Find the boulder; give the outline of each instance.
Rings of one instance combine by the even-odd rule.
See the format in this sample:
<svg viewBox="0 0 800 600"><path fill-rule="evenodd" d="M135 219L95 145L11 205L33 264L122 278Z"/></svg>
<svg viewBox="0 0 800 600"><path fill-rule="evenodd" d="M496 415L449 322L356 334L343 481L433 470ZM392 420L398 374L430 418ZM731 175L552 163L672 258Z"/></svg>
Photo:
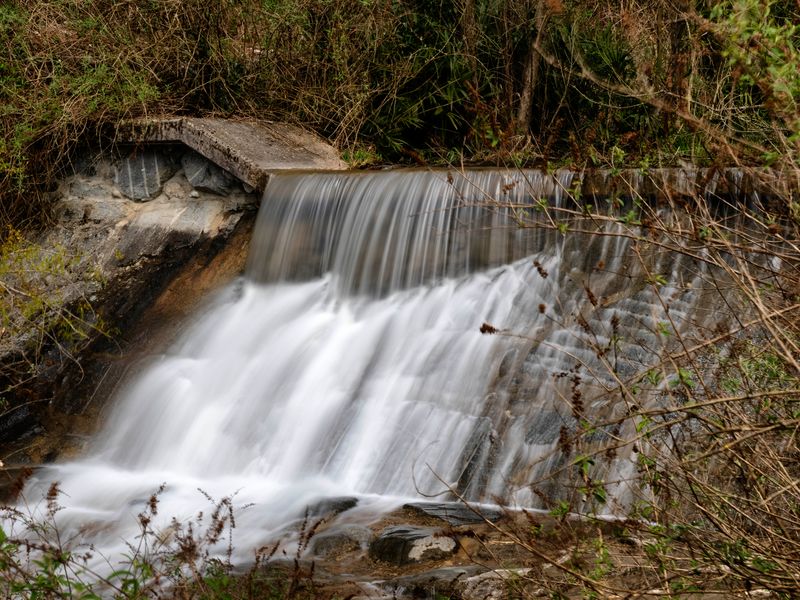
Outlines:
<svg viewBox="0 0 800 600"><path fill-rule="evenodd" d="M144 201L152 199L160 194L164 183L174 175L178 167L173 158L168 154L157 151L145 151L143 152L135 153L123 159L116 165L114 181L121 192L127 197L134 200Z"/></svg>
<svg viewBox="0 0 800 600"><path fill-rule="evenodd" d="M223 196L227 196L232 190L235 183L235 178L226 171L211 162L196 152L189 152L183 155L181 162L184 169L184 173L186 178L196 190L203 191Z"/></svg>
<svg viewBox="0 0 800 600"><path fill-rule="evenodd" d="M373 536L372 532L368 527L352 524L343 524L315 534L310 540L310 551L313 556L320 557L329 557L366 549Z"/></svg>
<svg viewBox="0 0 800 600"><path fill-rule="evenodd" d="M308 516L315 517L325 517L334 516L346 511L354 507L358 504L358 498L347 496L340 497L324 498L308 506L307 509Z"/></svg>
<svg viewBox="0 0 800 600"><path fill-rule="evenodd" d="M389 527L383 530L379 536L369 547L369 554L371 558L399 566L431 560L437 560L446 559L455 552L458 546L456 540L443 534L442 530L434 528L422 528L403 525Z"/></svg>

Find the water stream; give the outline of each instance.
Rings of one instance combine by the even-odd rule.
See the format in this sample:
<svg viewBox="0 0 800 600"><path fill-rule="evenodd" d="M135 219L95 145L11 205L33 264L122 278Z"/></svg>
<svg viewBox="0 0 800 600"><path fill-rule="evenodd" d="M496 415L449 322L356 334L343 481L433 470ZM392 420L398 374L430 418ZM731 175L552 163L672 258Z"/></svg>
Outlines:
<svg viewBox="0 0 800 600"><path fill-rule="evenodd" d="M85 458L42 468L24 490L25 501L34 508L52 481L59 481L63 493L58 520L66 538L95 543L107 556L124 551L137 532L136 516L163 482L158 517L167 528L170 518L186 519L209 506L208 498L235 495L235 505L245 506L238 518L237 545L244 554L267 541L321 497L352 495L378 507L453 489L473 500L537 506L561 493L557 479L531 485L565 464L557 442L563 430L576 427L568 399L575 373L583 374L585 403L599 416L612 417L620 411L603 387L614 378L598 364L597 348L617 339L613 369L623 378L653 362L663 343L658 327L665 321L688 328L701 311L703 267L660 252L644 259L655 272L666 274L659 298L645 279L625 236L566 234L552 227L519 227L521 222L554 225L541 203L556 209L568 207L571 173L476 171L465 174L442 172L283 175L273 178L264 196L245 277L210 301L166 355L157 357L115 401L110 416ZM604 466L609 484L609 511L624 505L633 463L624 452ZM618 225L601 225L602 233L620 233ZM483 323L498 329L498 334L480 333ZM597 309L587 302L587 286L593 292Z"/></svg>

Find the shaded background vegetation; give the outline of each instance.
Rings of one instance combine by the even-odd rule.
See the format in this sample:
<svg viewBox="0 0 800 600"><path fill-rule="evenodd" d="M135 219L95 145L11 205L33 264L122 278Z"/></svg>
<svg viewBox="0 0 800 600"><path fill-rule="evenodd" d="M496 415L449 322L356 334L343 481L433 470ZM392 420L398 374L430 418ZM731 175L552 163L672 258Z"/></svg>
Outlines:
<svg viewBox="0 0 800 600"><path fill-rule="evenodd" d="M798 40L800 9L795 2L768 0L587 2L583 0L453 0L446 2L423 0L225 0L210 4L196 0L22 0L0 5L0 220L18 224L42 218L47 193L79 144L107 142L103 126L122 118L154 114L209 114L286 120L313 128L337 144L354 166L380 161L448 162L477 161L511 164L568 164L575 167L629 164L639 167L693 163L779 164L798 150Z"/></svg>

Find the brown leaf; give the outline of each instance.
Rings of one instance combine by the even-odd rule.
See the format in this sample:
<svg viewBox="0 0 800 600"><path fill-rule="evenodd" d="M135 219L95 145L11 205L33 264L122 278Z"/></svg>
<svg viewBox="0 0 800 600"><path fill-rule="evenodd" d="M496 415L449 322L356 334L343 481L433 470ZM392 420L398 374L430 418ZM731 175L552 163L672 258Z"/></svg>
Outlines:
<svg viewBox="0 0 800 600"><path fill-rule="evenodd" d="M498 332L499 330L495 327L489 324L484 322L481 326L479 331L483 334L494 334Z"/></svg>

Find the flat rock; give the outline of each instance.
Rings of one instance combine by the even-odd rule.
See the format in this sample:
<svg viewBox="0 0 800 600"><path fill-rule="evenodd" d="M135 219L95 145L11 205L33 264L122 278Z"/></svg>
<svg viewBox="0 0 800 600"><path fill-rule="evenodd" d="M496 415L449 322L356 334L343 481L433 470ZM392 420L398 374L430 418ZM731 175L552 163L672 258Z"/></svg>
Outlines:
<svg viewBox="0 0 800 600"><path fill-rule="evenodd" d="M456 540L443 534L442 530L434 528L422 528L402 525L385 528L377 539L373 541L369 548L369 554L371 558L399 566L430 560L446 559L456 551L457 547Z"/></svg>
<svg viewBox="0 0 800 600"><path fill-rule="evenodd" d="M433 594L446 595L452 595L459 583L484 572L486 568L476 565L467 565L465 566L443 567L415 574L403 576L385 582L384 586L398 592L415 597L437 597Z"/></svg>
<svg viewBox="0 0 800 600"><path fill-rule="evenodd" d="M466 504L458 502L416 502L406 504L402 506L419 514L440 519L453 526L482 523L486 520L497 522L503 515L502 511L498 509Z"/></svg>
<svg viewBox="0 0 800 600"><path fill-rule="evenodd" d="M254 121L237 121L214 118L186 118L140 119L122 122L117 125L115 140L138 144L150 142L178 142L186 145L255 190L263 191L271 173L295 170L344 170L348 166L339 158L337 150L314 134L297 127L282 123Z"/></svg>
<svg viewBox="0 0 800 600"><path fill-rule="evenodd" d="M368 527L354 524L342 524L328 529L313 536L310 542L310 551L312 555L319 557L330 557L351 552L365 550L368 546L373 536L372 532Z"/></svg>

